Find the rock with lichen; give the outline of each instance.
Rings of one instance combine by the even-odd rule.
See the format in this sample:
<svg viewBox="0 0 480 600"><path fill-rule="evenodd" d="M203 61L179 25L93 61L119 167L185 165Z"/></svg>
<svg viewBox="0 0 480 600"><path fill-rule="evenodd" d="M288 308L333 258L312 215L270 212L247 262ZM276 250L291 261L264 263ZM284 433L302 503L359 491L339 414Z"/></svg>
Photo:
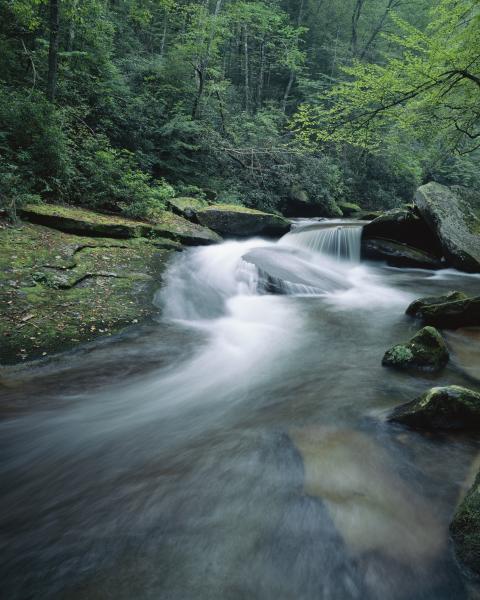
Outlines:
<svg viewBox="0 0 480 600"><path fill-rule="evenodd" d="M416 399L396 408L389 417L390 421L401 423L413 428L435 430L470 430L477 431L480 427L480 393L467 388L455 385L440 387L433 387Z"/></svg>
<svg viewBox="0 0 480 600"><path fill-rule="evenodd" d="M405 343L396 345L386 351L382 361L382 365L402 369L415 369L435 371L441 370L447 363L449 359L449 354L448 349L444 340L440 333L433 327L427 326L422 329L409 341Z"/></svg>

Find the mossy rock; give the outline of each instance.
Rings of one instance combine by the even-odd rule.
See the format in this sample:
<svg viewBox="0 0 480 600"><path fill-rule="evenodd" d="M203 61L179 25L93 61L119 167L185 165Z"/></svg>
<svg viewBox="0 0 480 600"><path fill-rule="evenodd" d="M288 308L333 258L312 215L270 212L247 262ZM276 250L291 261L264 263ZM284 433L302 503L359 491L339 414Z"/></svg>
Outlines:
<svg viewBox="0 0 480 600"><path fill-rule="evenodd" d="M342 212L343 216L348 217L352 216L353 215L362 211L361 207L358 205L354 203L346 202L340 202L339 201L338 206Z"/></svg>
<svg viewBox="0 0 480 600"><path fill-rule="evenodd" d="M4 227L0 231L0 363L9 364L34 359L68 349L101 336L109 336L125 327L148 319L157 312L152 300L172 251L178 249L178 244L169 240L139 238L131 240L78 236L37 225L25 224L22 228Z"/></svg>
<svg viewBox="0 0 480 600"><path fill-rule="evenodd" d="M445 341L441 335L435 328L427 326L422 329L407 343L396 345L387 351L384 356L382 362L383 365L399 369L415 369L435 371L441 370L447 363L449 359L449 353Z"/></svg>
<svg viewBox="0 0 480 600"><path fill-rule="evenodd" d="M381 239L393 241L424 251L438 259L442 256L441 246L437 237L430 229L426 222L411 208L401 208L388 211L382 214L364 226L362 236L364 240L371 239Z"/></svg>
<svg viewBox="0 0 480 600"><path fill-rule="evenodd" d="M290 228L290 221L278 215L247 208L242 206L216 204L197 211L196 214L198 222L223 236L240 237L246 237L258 235L275 236L280 236L287 232Z"/></svg>
<svg viewBox="0 0 480 600"><path fill-rule="evenodd" d="M455 188L450 188L435 182L431 182L420 187L415 194L415 203L419 212L432 231L438 238L441 244L443 253L449 264L460 270L468 272L480 272L480 218L476 215L467 201L464 194L460 194Z"/></svg>
<svg viewBox="0 0 480 600"><path fill-rule="evenodd" d="M469 297L461 292L449 292L448 294L437 297L428 297L419 299L410 304L406 311L408 315L421 319L426 324L441 328L454 329L461 327L480 325L480 296L473 297Z"/></svg>
<svg viewBox="0 0 480 600"><path fill-rule="evenodd" d="M168 211L161 213L154 223L150 223L129 219L115 215L108 215L76 207L46 204L40 205L28 205L20 211L21 216L28 221L57 229L69 233L94 237L105 237L121 239L130 239L142 237L161 238L167 238L188 245L200 245L216 243L222 240L218 235L204 227L193 223Z"/></svg>
<svg viewBox="0 0 480 600"><path fill-rule="evenodd" d="M403 268L416 268L436 270L442 268L443 264L436 255L429 253L425 251L394 240L382 239L367 239L363 238L361 246L362 258L369 260L380 260L385 262L391 266Z"/></svg>
<svg viewBox="0 0 480 600"><path fill-rule="evenodd" d="M450 530L456 554L461 563L476 575L480 577L480 472L476 478L474 483L459 506L450 525Z"/></svg>
<svg viewBox="0 0 480 600"><path fill-rule="evenodd" d="M191 221L196 222L196 211L209 206L207 201L196 198L184 197L168 199L168 207L172 212L181 216Z"/></svg>
<svg viewBox="0 0 480 600"><path fill-rule="evenodd" d="M432 388L418 398L395 409L389 417L390 421L401 423L414 428L433 430L472 430L477 431L480 426L480 393L460 386L453 385L449 386Z"/></svg>

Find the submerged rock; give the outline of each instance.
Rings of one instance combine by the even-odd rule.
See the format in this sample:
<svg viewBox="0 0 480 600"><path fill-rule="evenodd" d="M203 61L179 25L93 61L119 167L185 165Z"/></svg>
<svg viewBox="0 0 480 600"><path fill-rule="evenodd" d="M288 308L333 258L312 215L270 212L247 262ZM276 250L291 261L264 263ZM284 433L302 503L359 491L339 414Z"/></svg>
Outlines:
<svg viewBox="0 0 480 600"><path fill-rule="evenodd" d="M474 214L465 198L454 189L442 185L435 182L431 182L418 188L415 197L415 202L418 209L425 221L440 241L444 255L449 264L460 270L470 272L480 272L480 219Z"/></svg>
<svg viewBox="0 0 480 600"><path fill-rule="evenodd" d="M410 208L399 208L387 212L376 218L364 227L363 236L364 240L377 239L388 240L405 244L416 249L422 250L438 259L440 258L442 253L441 246L437 237L431 230L424 220Z"/></svg>
<svg viewBox="0 0 480 600"><path fill-rule="evenodd" d="M448 328L455 329L461 327L480 325L480 296L473 297L469 297L461 292L450 292L445 296L421 298L410 304L406 311L406 314L419 318L426 324L442 328Z"/></svg>
<svg viewBox="0 0 480 600"><path fill-rule="evenodd" d="M459 506L450 525L450 530L454 544L455 551L460 561L467 567L477 575L480 575L480 472L476 478L474 483Z"/></svg>
<svg viewBox="0 0 480 600"><path fill-rule="evenodd" d="M429 269L439 269L443 267L442 263L438 257L423 250L413 247L401 242L384 239L363 239L362 244L362 255L365 259L386 261L388 265L396 267L418 268Z"/></svg>
<svg viewBox="0 0 480 600"><path fill-rule="evenodd" d="M152 223L134 220L115 215L107 215L80 208L68 206L41 204L43 205L28 205L19 212L23 218L33 223L44 225L65 232L80 235L126 239L145 237L154 238L167 238L188 245L203 245L220 242L221 238L215 233L207 228L191 222L166 210Z"/></svg>
<svg viewBox="0 0 480 600"><path fill-rule="evenodd" d="M472 390L459 386L454 385L450 386L432 388L416 399L396 408L389 417L389 420L407 425L414 428L450 430L477 430L480 426L480 394Z"/></svg>
<svg viewBox="0 0 480 600"><path fill-rule="evenodd" d="M230 205L213 205L197 211L196 215L199 223L204 226L209 228L221 235L237 237L245 237L258 235L279 236L287 232L290 228L290 221L281 216L256 210L246 208L242 206Z"/></svg>
<svg viewBox="0 0 480 600"><path fill-rule="evenodd" d="M444 340L441 335L435 328L427 326L422 329L407 343L397 345L386 351L381 364L399 369L420 369L437 371L443 368L449 360L449 353Z"/></svg>

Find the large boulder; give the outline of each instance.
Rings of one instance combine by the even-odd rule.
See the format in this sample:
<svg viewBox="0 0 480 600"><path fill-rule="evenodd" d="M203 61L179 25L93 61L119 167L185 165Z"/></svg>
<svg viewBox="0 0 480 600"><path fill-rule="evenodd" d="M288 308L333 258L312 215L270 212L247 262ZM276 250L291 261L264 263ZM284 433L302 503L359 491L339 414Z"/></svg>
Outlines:
<svg viewBox="0 0 480 600"><path fill-rule="evenodd" d="M209 228L221 235L235 237L246 237L258 235L275 236L279 236L285 234L291 227L290 221L282 217L277 215L235 205L213 205L195 212L199 223L204 226Z"/></svg>
<svg viewBox="0 0 480 600"><path fill-rule="evenodd" d="M368 224L364 226L363 233L363 239L379 239L392 240L398 242L423 250L439 258L441 257L441 247L438 239L423 219L411 208L406 207L388 211L376 218Z"/></svg>
<svg viewBox="0 0 480 600"><path fill-rule="evenodd" d="M44 225L70 234L126 239L143 237L169 239L187 245L204 245L220 242L221 238L215 233L207 228L189 221L168 211L161 213L154 223L134 220L115 215L103 214L80 208L68 206L47 204L29 205L20 210L21 217L33 223Z"/></svg>
<svg viewBox="0 0 480 600"><path fill-rule="evenodd" d="M358 205L354 203L348 202L339 202L338 205L344 217L350 217L361 212L362 208Z"/></svg>
<svg viewBox="0 0 480 600"><path fill-rule="evenodd" d="M307 192L298 186L293 186L290 190L287 198L281 211L288 217L326 217L331 218L342 217L342 211L338 206L334 200L324 200L316 201L308 196Z"/></svg>
<svg viewBox="0 0 480 600"><path fill-rule="evenodd" d="M363 238L361 248L363 259L385 261L388 265L396 267L431 269L440 269L443 265L438 256L400 242L386 239L367 239Z"/></svg>
<svg viewBox="0 0 480 600"><path fill-rule="evenodd" d="M480 272L480 220L474 213L464 196L456 190L434 182L419 187L415 195L415 203L419 212L430 228L440 240L444 256L451 265L460 270L468 272Z"/></svg>
<svg viewBox="0 0 480 600"><path fill-rule="evenodd" d="M424 324L431 325L436 327L454 329L461 327L474 326L480 326L480 296L473 297L469 297L461 292L450 292L443 296L422 298L417 300L410 304L406 311L408 315L421 319Z"/></svg>
<svg viewBox="0 0 480 600"><path fill-rule="evenodd" d="M449 359L449 353L445 342L441 335L435 328L427 326L420 330L409 342L396 345L389 349L385 354L382 361L382 365L400 369L415 369L435 371L441 370L445 366Z"/></svg>
<svg viewBox="0 0 480 600"><path fill-rule="evenodd" d="M396 408L389 417L389 420L407 425L414 428L433 430L437 429L444 430L477 430L480 426L480 394L472 390L460 386L453 385L449 386L432 388L416 399Z"/></svg>
<svg viewBox="0 0 480 600"><path fill-rule="evenodd" d="M454 544L455 551L460 561L473 572L477 575L480 575L480 472L476 478L474 483L459 506L450 525L450 530Z"/></svg>
<svg viewBox="0 0 480 600"><path fill-rule="evenodd" d="M189 197L179 197L170 199L167 202L168 208L174 213L194 222L197 222L196 211L208 207L208 202L201 199Z"/></svg>

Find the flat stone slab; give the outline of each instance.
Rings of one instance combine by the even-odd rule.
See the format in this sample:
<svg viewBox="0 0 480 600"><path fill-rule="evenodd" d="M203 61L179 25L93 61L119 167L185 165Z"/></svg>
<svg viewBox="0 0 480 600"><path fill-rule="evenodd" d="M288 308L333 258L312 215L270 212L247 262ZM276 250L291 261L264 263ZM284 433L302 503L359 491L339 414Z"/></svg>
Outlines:
<svg viewBox="0 0 480 600"><path fill-rule="evenodd" d="M161 214L154 224L125 218L120 216L103 214L85 209L67 206L43 204L41 205L29 205L23 208L20 212L21 217L31 222L54 228L69 233L94 237L105 237L121 239L127 239L143 237L164 238L170 239L186 245L203 245L220 242L221 238L215 233L207 228L189 221L180 216L167 211Z"/></svg>

